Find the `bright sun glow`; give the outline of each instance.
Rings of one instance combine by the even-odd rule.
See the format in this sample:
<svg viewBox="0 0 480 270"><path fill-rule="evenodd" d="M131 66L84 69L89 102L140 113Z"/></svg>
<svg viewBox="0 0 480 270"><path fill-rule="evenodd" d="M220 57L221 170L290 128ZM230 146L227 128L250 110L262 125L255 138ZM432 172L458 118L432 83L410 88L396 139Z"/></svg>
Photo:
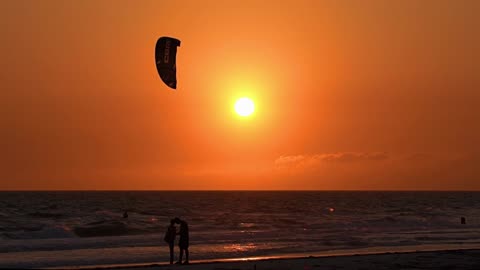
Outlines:
<svg viewBox="0 0 480 270"><path fill-rule="evenodd" d="M249 98L245 97L238 99L235 104L235 110L239 116L247 116L251 115L254 111L254 105L253 101Z"/></svg>

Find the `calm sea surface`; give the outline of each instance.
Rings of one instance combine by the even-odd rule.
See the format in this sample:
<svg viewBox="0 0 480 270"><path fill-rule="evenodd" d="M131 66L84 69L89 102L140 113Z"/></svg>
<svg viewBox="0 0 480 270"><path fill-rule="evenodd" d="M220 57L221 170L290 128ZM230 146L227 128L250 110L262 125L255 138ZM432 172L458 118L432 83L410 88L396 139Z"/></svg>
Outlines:
<svg viewBox="0 0 480 270"><path fill-rule="evenodd" d="M44 267L157 262L168 260L168 248L163 241L163 236L170 219L177 216L189 222L191 260L248 257L298 253L313 254L330 251L381 247L385 249L404 246L443 245L463 247L469 245L480 245L480 192L251 192L247 191L215 192L160 192L0 192L0 267ZM468 224L460 224L460 217L465 217ZM126 209L129 218L121 217Z"/></svg>

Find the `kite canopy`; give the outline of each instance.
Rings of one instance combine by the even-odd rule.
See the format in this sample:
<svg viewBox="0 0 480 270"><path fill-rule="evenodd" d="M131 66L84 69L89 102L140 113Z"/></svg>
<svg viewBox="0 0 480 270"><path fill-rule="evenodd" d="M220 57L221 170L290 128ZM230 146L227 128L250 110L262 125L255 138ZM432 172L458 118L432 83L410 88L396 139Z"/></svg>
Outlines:
<svg viewBox="0 0 480 270"><path fill-rule="evenodd" d="M176 89L177 82L176 75L176 57L177 47L179 47L181 42L177 39L169 37L162 37L157 40L155 51L155 57L157 70L162 81L168 86L173 89Z"/></svg>

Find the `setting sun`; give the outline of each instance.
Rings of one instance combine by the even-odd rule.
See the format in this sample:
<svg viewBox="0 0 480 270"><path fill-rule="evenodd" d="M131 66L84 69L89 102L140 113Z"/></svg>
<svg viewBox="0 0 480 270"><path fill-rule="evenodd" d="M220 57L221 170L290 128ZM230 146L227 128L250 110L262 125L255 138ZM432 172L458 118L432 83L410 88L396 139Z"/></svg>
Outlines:
<svg viewBox="0 0 480 270"><path fill-rule="evenodd" d="M238 99L235 104L235 110L238 115L243 116L247 116L251 115L254 111L254 103L250 98L244 97L239 99Z"/></svg>

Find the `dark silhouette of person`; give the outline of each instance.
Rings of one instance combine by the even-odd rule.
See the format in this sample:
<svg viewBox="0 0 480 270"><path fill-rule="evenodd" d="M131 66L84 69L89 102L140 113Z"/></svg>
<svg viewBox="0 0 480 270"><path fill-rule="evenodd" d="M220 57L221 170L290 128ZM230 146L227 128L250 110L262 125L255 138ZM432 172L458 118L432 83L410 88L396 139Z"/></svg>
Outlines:
<svg viewBox="0 0 480 270"><path fill-rule="evenodd" d="M166 234L165 235L164 240L168 243L170 252L170 264L173 264L174 258L174 244L177 232L176 233L175 220L173 219L171 219L170 224L167 228Z"/></svg>
<svg viewBox="0 0 480 270"><path fill-rule="evenodd" d="M128 212L126 211L124 211L123 216L123 218L128 218Z"/></svg>
<svg viewBox="0 0 480 270"><path fill-rule="evenodd" d="M183 264L189 264L189 249L188 251L189 243L189 231L187 222L177 217L175 219L175 223L180 224L180 229L178 233L180 237L179 240L179 244L178 244L180 249L179 262L178 260L177 264L182 264L182 260L183 254L185 251L185 260Z"/></svg>

